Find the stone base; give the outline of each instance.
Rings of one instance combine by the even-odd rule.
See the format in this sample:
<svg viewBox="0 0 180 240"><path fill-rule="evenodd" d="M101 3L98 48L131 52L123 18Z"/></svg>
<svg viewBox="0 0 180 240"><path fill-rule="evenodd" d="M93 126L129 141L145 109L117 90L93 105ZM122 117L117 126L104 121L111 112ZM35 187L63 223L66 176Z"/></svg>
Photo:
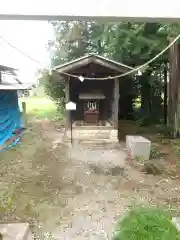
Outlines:
<svg viewBox="0 0 180 240"><path fill-rule="evenodd" d="M14 224L0 224L0 231L3 240L33 240L32 234L30 230L29 225L28 223L16 223Z"/></svg>
<svg viewBox="0 0 180 240"><path fill-rule="evenodd" d="M96 128L84 127L81 127L77 128L73 128L72 134L72 138L75 140L84 141L99 141L106 142L104 141L111 142L118 142L118 130L112 128L104 127ZM65 139L66 141L70 141L71 139L71 130L69 129L67 129L65 135Z"/></svg>
<svg viewBox="0 0 180 240"><path fill-rule="evenodd" d="M177 230L180 231L180 218L178 217L173 217L172 219L172 223L176 226Z"/></svg>

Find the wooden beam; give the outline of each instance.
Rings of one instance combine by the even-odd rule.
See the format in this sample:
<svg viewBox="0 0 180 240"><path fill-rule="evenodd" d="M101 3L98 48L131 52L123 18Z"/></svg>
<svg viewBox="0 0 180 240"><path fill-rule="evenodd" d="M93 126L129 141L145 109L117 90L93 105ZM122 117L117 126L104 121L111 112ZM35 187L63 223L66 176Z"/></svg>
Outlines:
<svg viewBox="0 0 180 240"><path fill-rule="evenodd" d="M70 100L70 93L69 89L70 81L70 77L68 76L65 80L65 103L68 103ZM66 127L69 128L70 126L70 112L68 111L66 111L66 124L67 122Z"/></svg>
<svg viewBox="0 0 180 240"><path fill-rule="evenodd" d="M118 121L119 105L119 79L115 79L114 82L114 105L113 103L114 107L114 116L113 114L114 120L113 118L114 122L114 125L115 129L118 129Z"/></svg>
<svg viewBox="0 0 180 240"><path fill-rule="evenodd" d="M57 65L56 70L58 73L71 72L74 70L75 72L75 70L80 68L86 65L87 65L92 62L92 57L86 58L84 58L82 57L63 65L62 65L59 69Z"/></svg>
<svg viewBox="0 0 180 240"><path fill-rule="evenodd" d="M22 113L23 123L23 127L26 128L27 126L27 120L26 107L26 102L23 101L22 104L22 108L23 112Z"/></svg>
<svg viewBox="0 0 180 240"><path fill-rule="evenodd" d="M94 58L94 63L96 63L98 65L103 66L107 68L121 73L125 73L131 70L130 68L125 67L122 65L115 65L115 63L108 62L108 60L103 60L98 58Z"/></svg>

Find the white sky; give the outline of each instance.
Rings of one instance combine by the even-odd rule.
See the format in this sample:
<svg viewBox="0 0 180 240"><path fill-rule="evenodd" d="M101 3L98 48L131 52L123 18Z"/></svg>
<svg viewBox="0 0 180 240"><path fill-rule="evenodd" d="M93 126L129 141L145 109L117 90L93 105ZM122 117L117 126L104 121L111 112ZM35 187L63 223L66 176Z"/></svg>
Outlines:
<svg viewBox="0 0 180 240"><path fill-rule="evenodd" d="M169 1L159 0L152 0L150 1L144 0L94 0L89 1L83 0L8 0L1 1L0 14L17 14L44 15L59 16L59 20L63 19L62 17L74 16L98 16L106 20L110 19L117 20L117 17L121 19L124 17L130 19L135 17L136 19L143 18L173 18L180 19L180 0L174 0ZM33 21L4 21L0 20L0 34L14 45L42 63L42 68L48 65L49 56L46 50L47 41L53 38L53 34L52 27L47 22ZM39 66L21 55L6 44L0 39L0 64L9 65L22 70L26 73L23 78L23 82L31 82L35 80L33 74L38 70Z"/></svg>
<svg viewBox="0 0 180 240"><path fill-rule="evenodd" d="M22 55L12 48L6 43L0 39L0 65L4 65L11 66L15 68L20 69L21 77L21 81L26 82L33 82L36 80L34 76L38 69L44 67L48 67L50 62L49 53L48 55L47 46L48 40L53 39L53 29L51 25L47 22L43 21L12 21L8 21L0 20L0 35L12 44L22 51L26 53L38 61L42 63L42 66L41 66Z"/></svg>

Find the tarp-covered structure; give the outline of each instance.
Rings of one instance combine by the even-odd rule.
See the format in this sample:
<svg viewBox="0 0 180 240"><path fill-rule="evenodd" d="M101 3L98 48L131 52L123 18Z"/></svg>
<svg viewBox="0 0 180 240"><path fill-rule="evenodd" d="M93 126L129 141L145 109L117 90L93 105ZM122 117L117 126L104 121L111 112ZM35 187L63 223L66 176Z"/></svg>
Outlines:
<svg viewBox="0 0 180 240"><path fill-rule="evenodd" d="M26 89L29 87L24 85L19 80L16 73L16 69L12 68L2 65L0 65L0 151L1 151L10 147L18 143L20 139L20 135L22 127L21 122L21 115L18 103L18 95L17 91L19 90Z"/></svg>

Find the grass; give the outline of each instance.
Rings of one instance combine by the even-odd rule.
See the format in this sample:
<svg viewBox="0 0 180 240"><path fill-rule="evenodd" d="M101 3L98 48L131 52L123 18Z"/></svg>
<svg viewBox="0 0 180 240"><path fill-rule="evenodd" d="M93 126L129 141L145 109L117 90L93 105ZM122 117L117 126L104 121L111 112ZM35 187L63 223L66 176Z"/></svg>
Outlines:
<svg viewBox="0 0 180 240"><path fill-rule="evenodd" d="M176 228L171 221L171 215L168 213L164 211L158 209L146 208L139 208L141 209L136 209L129 212L129 213L118 225L117 230L113 239L114 240L179 240L180 238L180 232L179 234Z"/></svg>
<svg viewBox="0 0 180 240"><path fill-rule="evenodd" d="M65 149L60 147L58 150L52 149L52 143L50 139L42 133L49 127L44 126L43 127L39 121L29 124L28 128L24 133L20 144L19 145L1 153L0 158L1 158L0 165L1 170L0 179L0 223L25 222L29 222L33 230L40 236L49 231L58 224L59 218L63 211L62 206L64 204L60 197L57 193L63 184L60 178L62 169L64 167ZM46 236L41 239L51 239ZM58 156L58 162L56 157L56 153ZM42 222L43 226L39 228Z"/></svg>
<svg viewBox="0 0 180 240"><path fill-rule="evenodd" d="M52 100L47 97L29 97L25 98L20 98L19 101L20 108L22 111L22 102L25 101L26 103L27 113L28 117L32 118L43 119L47 119L52 120L60 118L62 118L62 114L57 112L57 109L55 104Z"/></svg>

